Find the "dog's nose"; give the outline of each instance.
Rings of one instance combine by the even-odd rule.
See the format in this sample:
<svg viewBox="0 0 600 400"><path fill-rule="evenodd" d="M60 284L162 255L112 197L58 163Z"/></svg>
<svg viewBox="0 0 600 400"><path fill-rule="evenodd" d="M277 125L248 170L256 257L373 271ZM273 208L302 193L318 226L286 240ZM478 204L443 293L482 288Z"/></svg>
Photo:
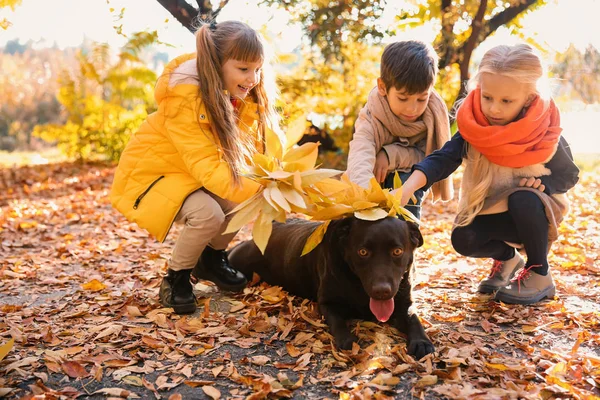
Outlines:
<svg viewBox="0 0 600 400"><path fill-rule="evenodd" d="M393 293L391 284L387 282L379 282L374 285L372 289L372 297L378 300L386 300L391 298Z"/></svg>

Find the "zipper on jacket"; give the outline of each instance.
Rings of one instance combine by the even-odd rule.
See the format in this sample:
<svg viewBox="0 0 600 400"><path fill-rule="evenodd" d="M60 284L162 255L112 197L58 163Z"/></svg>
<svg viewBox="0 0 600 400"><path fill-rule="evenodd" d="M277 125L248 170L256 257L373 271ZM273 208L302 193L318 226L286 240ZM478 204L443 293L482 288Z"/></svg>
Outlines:
<svg viewBox="0 0 600 400"><path fill-rule="evenodd" d="M139 204L141 201L145 196L152 188L152 187L162 179L165 177L163 176L161 176L154 181L153 181L145 191L139 195L135 202L133 206L134 211L135 210L138 208Z"/></svg>

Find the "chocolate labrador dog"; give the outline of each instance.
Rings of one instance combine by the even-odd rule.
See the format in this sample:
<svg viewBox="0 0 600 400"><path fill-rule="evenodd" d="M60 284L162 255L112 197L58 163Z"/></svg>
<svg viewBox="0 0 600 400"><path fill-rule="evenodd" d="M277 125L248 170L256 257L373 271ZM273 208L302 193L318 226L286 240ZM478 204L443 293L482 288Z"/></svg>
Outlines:
<svg viewBox="0 0 600 400"><path fill-rule="evenodd" d="M275 223L264 256L252 241L246 241L233 248L229 255L230 264L245 274L250 281L254 271L267 283L279 286L293 294L316 301L339 348L349 349L358 338L350 330L347 323L352 319L387 321L408 336L407 352L419 359L434 351L434 346L426 335L418 317L411 309L411 273L414 250L423 244L423 238L416 224L392 217L374 221L361 220L354 217L332 220L321 243L308 254L301 256L306 240L321 223L302 220L290 220L284 224Z"/></svg>

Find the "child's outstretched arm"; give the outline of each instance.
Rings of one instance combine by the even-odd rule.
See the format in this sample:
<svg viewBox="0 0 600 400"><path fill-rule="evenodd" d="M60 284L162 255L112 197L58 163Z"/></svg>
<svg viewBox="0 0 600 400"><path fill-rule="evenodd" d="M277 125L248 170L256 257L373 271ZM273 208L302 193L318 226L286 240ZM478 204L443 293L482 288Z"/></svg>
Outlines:
<svg viewBox="0 0 600 400"><path fill-rule="evenodd" d="M416 191L426 185L427 181L427 177L423 172L419 170L415 170L409 177L402 186L402 191L401 206L405 206L409 201Z"/></svg>
<svg viewBox="0 0 600 400"><path fill-rule="evenodd" d="M400 205L405 206L415 191L421 188L428 189L435 183L450 176L461 164L463 158L466 154L465 141L458 131L442 148L432 153L419 163L413 166L413 172L403 185L402 189L403 193Z"/></svg>
<svg viewBox="0 0 600 400"><path fill-rule="evenodd" d="M365 107L361 111L355 124L355 131L352 139L349 145L349 152L346 172L351 181L365 188L369 188L369 182L374 176L374 170L376 159L377 147L374 129L371 124L372 117Z"/></svg>
<svg viewBox="0 0 600 400"><path fill-rule="evenodd" d="M388 168L391 170L410 170L412 166L424 159L425 155L417 146L406 145L398 142L386 145L384 145L382 151L385 151L388 157L390 167Z"/></svg>

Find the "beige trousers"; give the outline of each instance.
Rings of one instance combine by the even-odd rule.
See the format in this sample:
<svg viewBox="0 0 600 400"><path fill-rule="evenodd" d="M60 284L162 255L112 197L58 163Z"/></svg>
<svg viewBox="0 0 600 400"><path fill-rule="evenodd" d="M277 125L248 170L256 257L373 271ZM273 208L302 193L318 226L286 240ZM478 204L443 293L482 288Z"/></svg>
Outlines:
<svg viewBox="0 0 600 400"><path fill-rule="evenodd" d="M176 241L169 263L169 268L176 271L194 268L205 247L209 245L213 248L219 250L225 249L238 232L223 235L229 221L233 215L227 215L237 204L219 197L201 188L188 196L175 219L175 223L185 225Z"/></svg>

